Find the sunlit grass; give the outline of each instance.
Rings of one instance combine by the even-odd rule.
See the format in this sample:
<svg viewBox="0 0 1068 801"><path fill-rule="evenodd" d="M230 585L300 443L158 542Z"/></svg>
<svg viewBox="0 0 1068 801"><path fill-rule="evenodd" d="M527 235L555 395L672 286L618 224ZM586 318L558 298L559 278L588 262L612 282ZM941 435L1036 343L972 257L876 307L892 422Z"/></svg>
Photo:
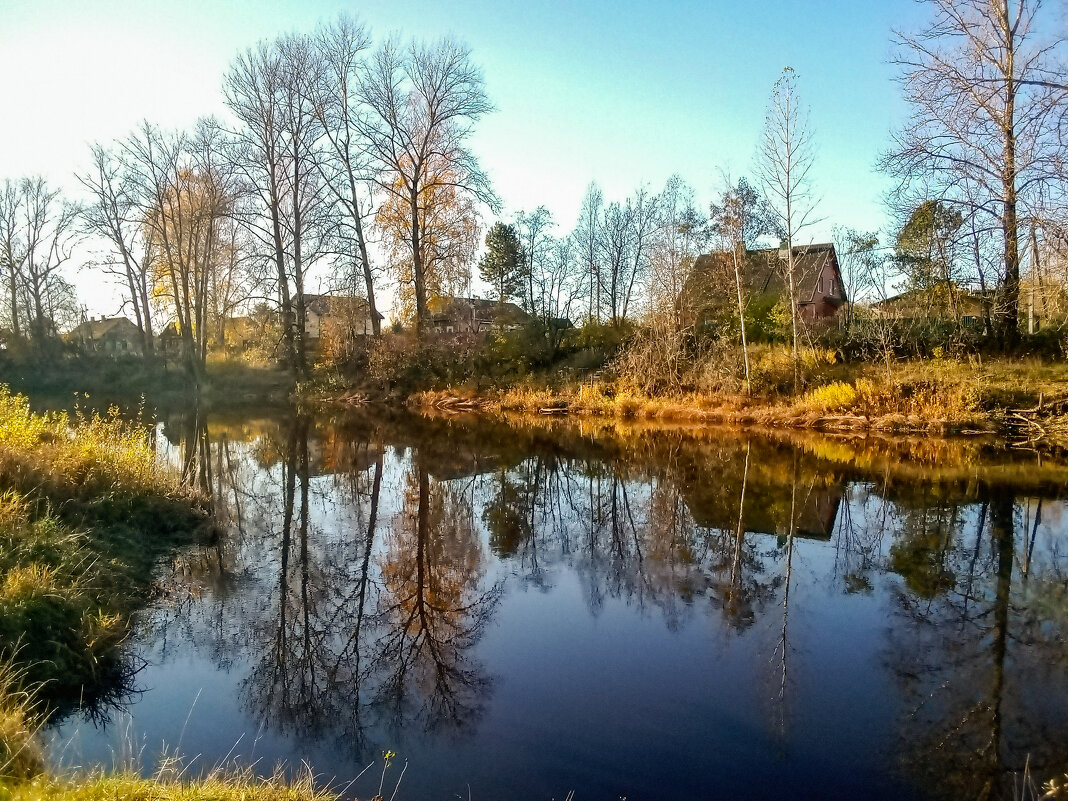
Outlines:
<svg viewBox="0 0 1068 801"><path fill-rule="evenodd" d="M943 434L964 431L1006 431L1008 423L1021 422L1019 411L1039 418L1042 432L1049 438L1068 437L1068 365L1029 360L932 359L892 362L888 373L885 365L869 363L836 364L833 351L802 349L798 382L795 386L791 353L786 347L761 346L753 355L753 393L747 395L744 383L735 374L726 378L709 366L694 389L652 393L626 376L607 376L551 386L531 380L509 388L479 392L457 389L417 393L408 401L416 407L578 415L626 420L735 424L850 431L865 430Z"/></svg>
<svg viewBox="0 0 1068 801"><path fill-rule="evenodd" d="M338 796L327 789L322 789L309 771L291 779L280 773L265 778L258 776L250 769L219 769L199 778L182 777L179 772L166 769L147 779L134 772L108 773L102 771L56 779L41 775L32 780L13 784L7 789L7 797L12 801L111 801L118 798L127 801L264 801L332 801Z"/></svg>

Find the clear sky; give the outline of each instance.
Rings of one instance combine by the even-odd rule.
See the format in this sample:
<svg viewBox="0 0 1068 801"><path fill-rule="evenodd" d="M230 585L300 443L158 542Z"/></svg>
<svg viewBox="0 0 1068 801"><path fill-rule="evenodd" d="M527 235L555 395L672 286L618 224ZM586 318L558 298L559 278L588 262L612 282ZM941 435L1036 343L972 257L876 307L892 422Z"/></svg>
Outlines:
<svg viewBox="0 0 1068 801"><path fill-rule="evenodd" d="M815 240L826 240L834 223L877 229L885 223L881 197L888 184L872 167L903 109L889 63L891 26L915 28L924 10L911 0L697 0L679 2L398 0L361 3L330 0L125 0L0 0L0 179L40 173L74 191L72 173L86 164L89 142L122 137L143 118L169 126L187 126L202 114L222 114L221 77L237 50L284 31L307 30L340 11L356 14L378 38L392 33L429 39L450 33L469 43L497 109L478 126L474 145L505 204L504 216L545 203L565 231L573 225L586 184L596 179L609 199L622 199L643 181L657 190L672 172L680 172L707 205L726 170L734 177L750 174L771 87L787 64L798 72L801 91L810 108L817 149L816 180L824 221L810 232ZM90 289L74 274L91 312L114 312L109 293Z"/></svg>

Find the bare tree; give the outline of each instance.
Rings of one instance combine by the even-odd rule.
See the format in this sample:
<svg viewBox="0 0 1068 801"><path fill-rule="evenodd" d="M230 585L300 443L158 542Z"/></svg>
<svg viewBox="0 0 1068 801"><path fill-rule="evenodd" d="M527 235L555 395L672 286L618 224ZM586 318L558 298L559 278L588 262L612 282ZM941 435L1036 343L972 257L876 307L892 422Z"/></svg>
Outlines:
<svg viewBox="0 0 1068 801"><path fill-rule="evenodd" d="M7 285L9 322L12 335L17 339L21 336L18 299L21 284L22 266L26 255L22 235L22 225L23 219L22 208L24 200L19 183L6 178L0 193L0 267L4 272L4 278Z"/></svg>
<svg viewBox="0 0 1068 801"><path fill-rule="evenodd" d="M590 182L583 199L579 217L573 236L576 243L581 252L582 262L589 280L588 320L599 322L601 314L601 264L603 248L603 227L602 220L603 194L596 182Z"/></svg>
<svg viewBox="0 0 1068 801"><path fill-rule="evenodd" d="M377 186L407 209L409 223L405 236L410 254L412 283L414 292L416 333L421 338L425 333L429 314L425 239L433 239L435 231L423 229L423 224L433 224L433 215L426 214L426 203L446 189L487 205L495 212L500 204L467 142L477 121L493 108L485 93L482 73L472 62L467 47L449 38L430 44L412 42L403 50L396 41L389 41L375 52L362 76L360 86L367 113L362 132L378 167Z"/></svg>
<svg viewBox="0 0 1068 801"><path fill-rule="evenodd" d="M124 300L132 308L135 324L142 336L142 354L150 361L154 355L154 334L150 304L153 264L150 239L145 236L144 214L136 199L131 177L116 154L99 144L91 146L92 166L88 172L75 176L90 193L91 202L82 209L82 221L86 232L107 241L113 254L100 265L106 273L117 277L127 294Z"/></svg>
<svg viewBox="0 0 1068 801"><path fill-rule="evenodd" d="M57 334L55 320L48 314L54 281L60 277L56 273L70 258L78 238L77 224L78 206L63 199L60 189L50 187L43 177L25 178L20 182L23 250L21 277L29 302L29 330L35 346L41 348Z"/></svg>
<svg viewBox="0 0 1068 801"><path fill-rule="evenodd" d="M1043 198L1063 196L1067 176L1064 167L1068 146L1063 127L1068 99L1068 85L1064 77L1065 38L1062 32L1044 38L1038 29L1042 0L920 0L932 10L931 22L917 34L895 31L902 88L912 111L881 163L881 168L899 179L898 194L934 198L958 207L965 217L977 217L977 228L998 229L1002 243L1003 270L1000 336L1009 343L1018 336L1020 265L1020 216L1038 216Z"/></svg>
<svg viewBox="0 0 1068 801"><path fill-rule="evenodd" d="M548 208L542 205L529 214L521 211L516 215L515 226L525 259L523 271L527 286L525 304L532 315L544 312L545 299L543 295L539 298L534 288L545 283L542 279L545 263L552 245L552 238L549 231L555 224Z"/></svg>
<svg viewBox="0 0 1068 801"><path fill-rule="evenodd" d="M341 16L334 23L319 28L313 41L318 55L316 75L311 85L315 113L322 128L324 157L317 162L330 193L343 212L339 217L338 236L346 258L353 264L352 287L361 280L368 305L373 335L378 336L381 332L375 293L375 276L368 250L366 222L373 210L373 191L377 168L362 132L366 130L366 117L359 93L360 72L365 68L365 55L370 47L370 37L365 27L350 16Z"/></svg>
<svg viewBox="0 0 1068 801"><path fill-rule="evenodd" d="M224 227L233 207L235 191L233 169L218 125L211 119L200 121L194 133L166 132L148 123L122 143L124 161L130 171L132 195L140 205L147 244L153 251L153 292L173 316L181 344L182 360L197 386L202 385L210 330L211 289L220 261L226 259Z"/></svg>
<svg viewBox="0 0 1068 801"><path fill-rule="evenodd" d="M621 306L621 318L627 317L635 288L644 284L644 278L648 271L652 246L662 224L660 212L660 200L658 196L650 193L647 187L641 186L627 202L627 216L630 227L630 257Z"/></svg>
<svg viewBox="0 0 1068 801"><path fill-rule="evenodd" d="M627 276L632 248L631 206L614 201L604 207L601 224L603 260L598 278L599 287L607 308L608 322L613 325L619 324L622 320L623 297L627 283Z"/></svg>
<svg viewBox="0 0 1068 801"><path fill-rule="evenodd" d="M787 67L774 86L759 149L758 174L769 206L777 220L785 242L785 269L791 316L791 335L795 386L799 378L797 284L795 245L802 231L816 222L815 213L818 202L812 184L811 172L814 162L814 150L807 109L802 106L797 89L797 77L793 68Z"/></svg>
<svg viewBox="0 0 1068 801"><path fill-rule="evenodd" d="M227 105L240 124L232 134L231 159L244 181L246 189L254 200L240 218L270 256L282 325L283 359L295 375L305 370L302 292L293 285L292 276L301 272L296 265L303 260L303 250L294 240L294 232L303 232L303 221L294 218L304 206L302 195L307 185L303 164L293 164L294 151L304 157L304 146L311 143L295 138L291 127L295 118L305 122L300 112L305 109L296 95L304 87L296 83L296 72L287 62L287 44L280 38L274 42L262 42L235 58L224 80L224 94ZM309 173L315 168L308 163Z"/></svg>
<svg viewBox="0 0 1068 801"><path fill-rule="evenodd" d="M650 247L650 268L648 280L648 300L653 320L669 319L672 332L677 336L682 330L682 305L683 289L696 259L706 240L706 227L696 205L693 189L677 174L670 176L659 196L660 223Z"/></svg>
<svg viewBox="0 0 1068 801"><path fill-rule="evenodd" d="M761 236L777 232L768 207L744 178L740 178L736 186L728 179L724 180L726 185L721 195L719 203L711 203L710 210L712 232L719 238L723 248L729 252L733 270L747 393L752 393L746 326L744 289L742 274L748 248Z"/></svg>

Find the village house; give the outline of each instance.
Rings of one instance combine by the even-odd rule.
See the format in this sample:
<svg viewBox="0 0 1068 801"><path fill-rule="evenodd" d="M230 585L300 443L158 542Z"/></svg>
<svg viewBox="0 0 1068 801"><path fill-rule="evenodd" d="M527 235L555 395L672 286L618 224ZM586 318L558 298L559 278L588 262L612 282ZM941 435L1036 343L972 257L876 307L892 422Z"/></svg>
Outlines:
<svg viewBox="0 0 1068 801"><path fill-rule="evenodd" d="M905 322L927 320L955 322L964 327L985 326L987 311L984 307L983 294L962 287L940 284L932 287L912 289L870 304L869 309L874 317ZM986 301L992 305L995 299L991 297Z"/></svg>
<svg viewBox="0 0 1068 801"><path fill-rule="evenodd" d="M305 336L310 343L315 344L324 336L336 336L343 332L347 337L372 335L374 330L370 312L370 306L366 299L360 297L324 294L304 295L305 307ZM384 315L377 311L378 320L384 320Z"/></svg>
<svg viewBox="0 0 1068 801"><path fill-rule="evenodd" d="M826 243L794 248L794 282L799 318L809 323L832 318L847 301L839 264L834 244ZM683 292L685 302L699 319L707 317L709 312L719 311L728 315L736 299L734 262L730 251L720 251L698 256ZM744 250L741 262L741 276L744 292L750 302L763 300L766 306L788 298L787 263L788 251L784 248Z"/></svg>
<svg viewBox="0 0 1068 801"><path fill-rule="evenodd" d="M67 340L81 349L84 353L98 353L114 357L121 356L143 356L143 341L142 334L135 324L126 317L121 317L90 319L82 322L67 335Z"/></svg>
<svg viewBox="0 0 1068 801"><path fill-rule="evenodd" d="M531 321L530 315L515 303L473 298L451 297L433 298L429 303L432 330L438 335L457 334L474 334L492 331L513 330L523 327Z"/></svg>

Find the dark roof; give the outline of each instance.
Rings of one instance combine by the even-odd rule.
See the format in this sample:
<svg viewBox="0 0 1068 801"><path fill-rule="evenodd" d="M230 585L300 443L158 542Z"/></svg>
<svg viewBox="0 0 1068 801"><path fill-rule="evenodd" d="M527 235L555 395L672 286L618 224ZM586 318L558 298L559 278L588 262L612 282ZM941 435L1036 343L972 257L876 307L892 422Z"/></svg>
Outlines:
<svg viewBox="0 0 1068 801"><path fill-rule="evenodd" d="M488 321L500 325L522 325L530 321L530 315L515 303L476 298L448 297L431 299L430 308L433 320L442 322L461 318Z"/></svg>
<svg viewBox="0 0 1068 801"><path fill-rule="evenodd" d="M358 296L346 295L318 294L304 294L305 309L315 312L318 316L326 316L330 314L330 307L332 303L351 303L359 307L365 307L369 309L369 305L366 299ZM380 320L385 318L382 313L378 311L377 315Z"/></svg>
<svg viewBox="0 0 1068 801"><path fill-rule="evenodd" d="M83 321L70 332L69 337L76 339L93 340L105 338L119 338L139 335L139 331L134 323L124 316L113 318Z"/></svg>
<svg viewBox="0 0 1068 801"><path fill-rule="evenodd" d="M835 294L842 302L846 301L835 248L832 242L795 247L795 276L797 296L800 303L812 302L815 298L818 278L827 264L832 265L836 275L836 289ZM784 264L786 257L786 248L766 248L746 251L743 263L743 280L749 292L757 294L781 294L787 291ZM719 251L700 256L695 260L691 281L700 281L698 286L712 288L733 287L733 262L730 251ZM713 279L717 276L723 280L717 283Z"/></svg>

